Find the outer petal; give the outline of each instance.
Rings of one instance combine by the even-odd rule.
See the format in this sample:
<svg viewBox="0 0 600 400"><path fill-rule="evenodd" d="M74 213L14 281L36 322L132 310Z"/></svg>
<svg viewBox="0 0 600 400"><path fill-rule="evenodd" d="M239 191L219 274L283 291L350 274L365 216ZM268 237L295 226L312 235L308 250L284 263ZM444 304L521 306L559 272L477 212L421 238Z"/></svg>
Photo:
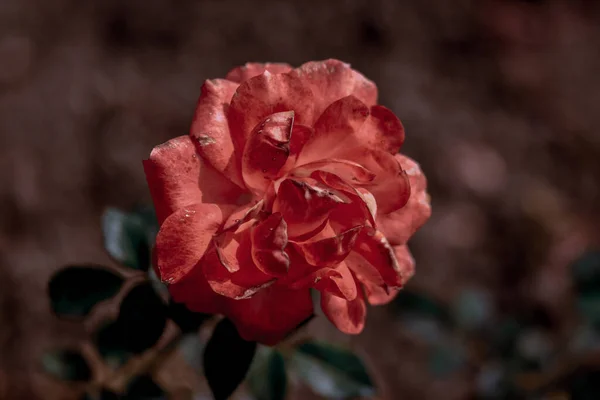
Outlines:
<svg viewBox="0 0 600 400"><path fill-rule="evenodd" d="M280 213L274 213L251 229L252 254L252 258L257 268L268 275L277 276L284 276L288 271L290 264L289 256L285 251L288 242L287 233L287 224Z"/></svg>
<svg viewBox="0 0 600 400"><path fill-rule="evenodd" d="M289 65L284 63L247 63L243 66L237 67L233 69L226 75L226 79L234 82L241 83L249 79L262 74L266 71L275 74L290 72L293 68Z"/></svg>
<svg viewBox="0 0 600 400"><path fill-rule="evenodd" d="M338 60L328 59L330 60L309 62L290 72L290 75L296 76L302 80L304 84L312 90L315 100L315 117L317 117L332 103L346 96L353 95L368 106L375 105L377 100L377 89L374 84L359 73L351 69L349 64L344 63Z"/></svg>
<svg viewBox="0 0 600 400"><path fill-rule="evenodd" d="M330 321L341 331L348 334L358 334L363 330L366 317L366 305L361 291L358 291L357 297L351 301L338 297L330 293L326 292L321 292L321 305L322 309Z"/></svg>
<svg viewBox="0 0 600 400"><path fill-rule="evenodd" d="M408 278L406 275L408 271L402 269L396 257L394 250L382 233L366 226L361 232L354 247L354 252L361 256L378 271L386 284L393 287L401 287ZM357 268L349 262L350 268L355 269ZM363 268L362 273L365 273Z"/></svg>
<svg viewBox="0 0 600 400"><path fill-rule="evenodd" d="M348 260L348 264L352 266L352 270L356 275L358 280L363 284L367 298L370 304L375 305L381 305L386 304L393 300L399 292L401 288L388 287L383 281L378 271L365 260L360 257L355 257ZM414 261L406 245L402 246L393 246L396 257L401 270L404 271L401 275L402 279L402 286L406 283L414 273Z"/></svg>
<svg viewBox="0 0 600 400"><path fill-rule="evenodd" d="M378 211L381 214L386 214L399 209L407 203L410 195L410 185L408 177L401 167L397 159L387 152L365 148L356 148L346 154L348 158L362 165L369 170L375 173L376 177L372 182L361 185L372 193L376 200Z"/></svg>
<svg viewBox="0 0 600 400"><path fill-rule="evenodd" d="M239 169L234 156L234 149L227 118L227 110L233 95L239 85L223 79L206 80L202 87L200 96L190 131L191 136L195 139L197 149L200 155L213 167L241 187L244 187Z"/></svg>
<svg viewBox="0 0 600 400"><path fill-rule="evenodd" d="M405 206L398 210L388 214L380 214L377 219L378 227L384 234L391 244L405 244L412 235L427 221L431 214L431 207L428 195L426 191L427 182L419 166L416 162L405 156L397 154L396 158L406 172L411 186L411 194Z"/></svg>
<svg viewBox="0 0 600 400"><path fill-rule="evenodd" d="M361 129L360 136L363 142L367 147L388 152L392 154L398 153L404 141L405 135L403 125L396 115L390 110L385 107L378 105L370 107L370 115L366 122Z"/></svg>
<svg viewBox="0 0 600 400"><path fill-rule="evenodd" d="M147 181L154 204L158 220L160 224L171 214L184 206L202 202L202 192L200 188L199 178L202 170L207 168L199 157L191 140L186 136L180 136L154 148L148 160L144 160L143 164Z"/></svg>
<svg viewBox="0 0 600 400"><path fill-rule="evenodd" d="M291 179L285 179L279 186L278 194L273 206L273 212L281 212L288 225L288 236L293 237L300 236L317 228L325 222L329 214L337 205L347 203L347 200L333 192L310 184L303 181Z"/></svg>
<svg viewBox="0 0 600 400"><path fill-rule="evenodd" d="M225 314L234 322L240 334L245 340L254 341L267 345L274 345L282 340L298 326L313 315L313 305L309 290L292 290L278 285L274 285L256 294L253 298L241 300L228 300Z"/></svg>
<svg viewBox="0 0 600 400"><path fill-rule="evenodd" d="M362 143L359 139L358 133L369 116L369 108L357 98L353 96L346 96L330 104L314 124L314 133L304 146L297 162L299 165L326 158L332 158L344 154L345 150L360 147Z"/></svg>
<svg viewBox="0 0 600 400"><path fill-rule="evenodd" d="M167 283L175 283L191 271L204 255L212 239L213 234L217 232L223 221L224 217L220 208L213 204L194 204L183 208L172 214L164 221L156 238L155 255L157 262L157 269L161 280Z"/></svg>
<svg viewBox="0 0 600 400"><path fill-rule="evenodd" d="M287 74L272 74L267 71L262 74L254 77L241 84L233 96L229 110L228 116L234 148L241 155L249 135L257 124L270 115L276 113L284 111L295 111L295 122L305 125L310 124L313 118L313 96L311 91L305 87L299 79Z"/></svg>
<svg viewBox="0 0 600 400"><path fill-rule="evenodd" d="M294 117L294 111L275 113L271 115L255 127L245 146L242 161L242 172L245 183L252 191L263 194L272 180L276 179L280 171L285 165L290 153L290 142Z"/></svg>
<svg viewBox="0 0 600 400"><path fill-rule="evenodd" d="M179 303L183 303L192 311L213 314L222 313L225 297L221 296L214 292L207 282L202 267L202 260L184 277L180 281L169 286L169 291L174 300Z"/></svg>

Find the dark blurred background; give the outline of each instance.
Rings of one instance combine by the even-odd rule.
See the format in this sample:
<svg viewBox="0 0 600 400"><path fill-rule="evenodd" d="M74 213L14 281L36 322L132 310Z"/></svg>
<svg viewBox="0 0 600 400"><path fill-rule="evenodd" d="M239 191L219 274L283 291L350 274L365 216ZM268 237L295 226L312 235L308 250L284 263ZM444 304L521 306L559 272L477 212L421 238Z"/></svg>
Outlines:
<svg viewBox="0 0 600 400"><path fill-rule="evenodd" d="M466 350L457 355L432 351L423 321L409 321L399 303L370 310L364 334L347 340L321 319L309 328L321 338L351 341L372 370L382 399L423 399L517 398L516 392L499 388L500 381L527 388L543 386L579 365L579 353L564 351L578 335L594 335L582 327L571 270L572 262L598 245L600 208L600 2L580 0L325 0L208 0L0 0L0 399L70 399L70 389L41 375L37 364L46 348L85 338L82 325L58 321L51 313L45 291L49 276L63 264L87 261L111 263L102 247L99 220L105 206L129 207L150 201L141 164L154 145L187 132L202 82L248 61L278 61L297 65L310 60L337 58L348 62L379 85L380 103L392 109L403 121L408 137L403 151L420 162L429 180L433 209L431 220L411 241L418 272L408 288L451 309L467 328L452 328L449 341ZM492 340L508 319L527 331L509 346L536 360L538 366L507 378L503 350ZM173 385L200 385L183 372L170 376ZM289 398L314 398L300 387ZM554 396L569 395L557 386Z"/></svg>

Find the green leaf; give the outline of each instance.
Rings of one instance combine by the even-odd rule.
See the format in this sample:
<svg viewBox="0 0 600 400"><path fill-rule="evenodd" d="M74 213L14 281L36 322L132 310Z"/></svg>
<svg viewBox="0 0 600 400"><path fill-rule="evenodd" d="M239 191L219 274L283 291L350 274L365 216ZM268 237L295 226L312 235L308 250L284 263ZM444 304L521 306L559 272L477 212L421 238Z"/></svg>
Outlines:
<svg viewBox="0 0 600 400"><path fill-rule="evenodd" d="M223 319L217 325L205 349L203 360L203 366L206 378L215 400L225 400L232 394L243 380L246 375L251 364L256 350L256 343L246 341L240 337L233 323L227 319Z"/></svg>
<svg viewBox="0 0 600 400"><path fill-rule="evenodd" d="M166 306L163 301L156 293L151 284L147 282L134 287L123 300L117 320L105 326L99 330L96 336L96 343L99 351L105 358L124 361L130 354L140 354L155 345L162 335L166 325L167 319Z"/></svg>
<svg viewBox="0 0 600 400"><path fill-rule="evenodd" d="M48 287L48 290L52 309L59 317L85 317L97 303L108 299L117 294L121 287L123 282L122 278L114 273L102 267L94 265L85 265L83 266L68 266L60 270L51 277Z"/></svg>
<svg viewBox="0 0 600 400"><path fill-rule="evenodd" d="M128 267L144 271L148 271L150 264L151 250L154 234L152 223L147 215L140 213L127 213L117 209L110 208L105 211L102 220L102 225L105 247L108 252L115 260Z"/></svg>
<svg viewBox="0 0 600 400"><path fill-rule="evenodd" d="M183 333L188 333L197 332L202 324L212 317L212 315L203 313L199 313L189 310L185 304L175 302L171 300L168 307L168 317L176 323Z"/></svg>
<svg viewBox="0 0 600 400"><path fill-rule="evenodd" d="M374 386L361 360L352 352L323 343L307 342L298 346L292 358L292 362L302 380L312 388L316 393L326 397L338 399L346 399L356 397L365 397L372 396L375 391Z"/></svg>
<svg viewBox="0 0 600 400"><path fill-rule="evenodd" d="M87 362L80 352L73 350L59 350L57 351L49 352L44 355L42 359L42 365L45 372L54 377L66 381L81 382L85 382L90 380L92 376L92 372Z"/></svg>
<svg viewBox="0 0 600 400"><path fill-rule="evenodd" d="M168 399L167 395L161 387L155 382L151 376L146 375L137 377L129 383L127 390L126 399L129 400L166 400Z"/></svg>
<svg viewBox="0 0 600 400"><path fill-rule="evenodd" d="M285 361L281 353L274 349L265 347L261 347L255 359L251 368L247 379L250 391L253 396L256 400L285 400L287 385L287 377L285 367Z"/></svg>

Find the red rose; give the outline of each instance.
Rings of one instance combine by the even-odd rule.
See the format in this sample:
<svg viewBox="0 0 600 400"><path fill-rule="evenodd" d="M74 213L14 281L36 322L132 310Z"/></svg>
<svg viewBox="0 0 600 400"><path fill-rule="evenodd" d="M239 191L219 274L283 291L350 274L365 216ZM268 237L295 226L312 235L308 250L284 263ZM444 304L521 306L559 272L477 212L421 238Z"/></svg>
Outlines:
<svg viewBox="0 0 600 400"><path fill-rule="evenodd" d="M330 320L343 332L355 334L363 330L367 303L382 304L389 302L414 272L414 263L405 242L431 215L425 178L415 162L398 153L404 139L403 126L389 109L376 104L377 88L372 82L340 61L308 62L295 70L284 64L250 64L234 69L223 79L207 80L203 87L189 136L177 137L155 148L143 165L161 227L155 246L156 270L176 301L185 303L193 311L224 314L235 323L242 337L269 345L278 342L314 313L309 288L321 291L321 307Z"/></svg>

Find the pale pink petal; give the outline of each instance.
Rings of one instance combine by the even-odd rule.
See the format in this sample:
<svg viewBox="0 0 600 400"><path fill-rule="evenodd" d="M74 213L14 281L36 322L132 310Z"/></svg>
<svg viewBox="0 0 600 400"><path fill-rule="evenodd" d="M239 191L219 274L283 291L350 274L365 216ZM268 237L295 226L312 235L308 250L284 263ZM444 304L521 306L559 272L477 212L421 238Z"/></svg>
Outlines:
<svg viewBox="0 0 600 400"><path fill-rule="evenodd" d="M247 63L243 66L237 67L233 69L226 75L226 79L234 82L241 83L249 79L259 75L267 71L274 74L290 72L293 68L289 65L284 63Z"/></svg>
<svg viewBox="0 0 600 400"><path fill-rule="evenodd" d="M208 248L213 236L218 230L223 222L224 217L222 210L215 204L192 204L173 213L164 221L156 238L155 255L157 262L157 269L160 279L167 283L175 283L187 274L200 260L204 255Z"/></svg>

